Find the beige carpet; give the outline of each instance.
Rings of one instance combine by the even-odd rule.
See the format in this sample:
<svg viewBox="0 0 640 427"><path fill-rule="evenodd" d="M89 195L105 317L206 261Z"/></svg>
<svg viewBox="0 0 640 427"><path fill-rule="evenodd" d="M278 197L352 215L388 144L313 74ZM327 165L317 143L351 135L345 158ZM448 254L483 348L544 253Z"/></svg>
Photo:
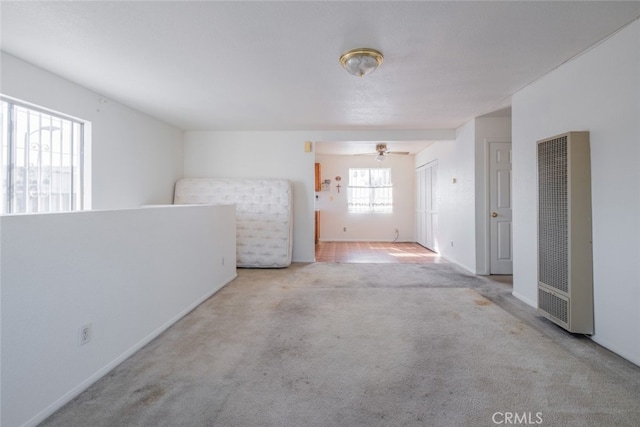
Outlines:
<svg viewBox="0 0 640 427"><path fill-rule="evenodd" d="M238 278L46 421L46 426L492 426L510 419L550 426L638 426L640 415L640 369L585 339L572 336L546 321L510 295L511 286L470 275L451 264L409 265L379 264L314 264L297 264L283 270L239 270Z"/></svg>

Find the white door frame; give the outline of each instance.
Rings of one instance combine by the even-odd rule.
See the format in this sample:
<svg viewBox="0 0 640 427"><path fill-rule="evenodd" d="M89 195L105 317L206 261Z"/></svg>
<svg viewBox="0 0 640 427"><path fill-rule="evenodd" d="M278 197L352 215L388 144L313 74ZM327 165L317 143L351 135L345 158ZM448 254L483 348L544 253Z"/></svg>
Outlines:
<svg viewBox="0 0 640 427"><path fill-rule="evenodd" d="M487 275L491 274L491 227L490 196L491 192L490 183L490 160L490 147L491 143L511 143L512 141L510 137L493 137L484 139L484 163L485 169L484 178L485 182L484 195L484 207L479 213L482 217L482 221L484 224L484 233L485 239L484 246L486 255L484 261L485 261L484 270Z"/></svg>

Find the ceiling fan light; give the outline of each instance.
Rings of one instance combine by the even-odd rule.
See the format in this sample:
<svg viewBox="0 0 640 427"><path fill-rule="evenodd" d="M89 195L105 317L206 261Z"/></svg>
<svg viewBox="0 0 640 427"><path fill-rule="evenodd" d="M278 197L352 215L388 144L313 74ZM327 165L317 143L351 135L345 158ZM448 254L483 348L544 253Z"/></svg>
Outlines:
<svg viewBox="0 0 640 427"><path fill-rule="evenodd" d="M348 51L340 57L340 63L350 74L361 77L374 71L383 63L383 54L376 50L367 48L359 48Z"/></svg>
<svg viewBox="0 0 640 427"><path fill-rule="evenodd" d="M384 161L385 160L385 156L381 153L376 156L376 160L380 162Z"/></svg>

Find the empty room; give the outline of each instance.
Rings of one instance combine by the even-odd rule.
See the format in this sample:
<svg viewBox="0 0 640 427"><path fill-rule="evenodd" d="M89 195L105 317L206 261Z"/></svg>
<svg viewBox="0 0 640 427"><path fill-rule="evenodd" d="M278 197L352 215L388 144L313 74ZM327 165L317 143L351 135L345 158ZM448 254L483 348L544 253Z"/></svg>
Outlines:
<svg viewBox="0 0 640 427"><path fill-rule="evenodd" d="M1 426L484 426L517 424L559 426L638 426L640 409L640 1L1 1L0 6L0 113L2 193L0 211L0 422Z"/></svg>

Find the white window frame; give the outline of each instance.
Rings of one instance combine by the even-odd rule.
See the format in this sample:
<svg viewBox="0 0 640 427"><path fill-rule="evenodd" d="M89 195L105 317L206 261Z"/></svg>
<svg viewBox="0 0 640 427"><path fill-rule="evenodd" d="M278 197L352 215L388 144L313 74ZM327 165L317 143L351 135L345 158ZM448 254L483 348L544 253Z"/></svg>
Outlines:
<svg viewBox="0 0 640 427"><path fill-rule="evenodd" d="M391 168L349 168L349 181L347 189L347 201L349 213L393 213L393 187L391 179Z"/></svg>
<svg viewBox="0 0 640 427"><path fill-rule="evenodd" d="M90 139L91 127L89 122L9 97L0 94L0 168L2 188L0 199L0 214L21 214L65 212L91 209ZM22 195L17 195L20 186Z"/></svg>

